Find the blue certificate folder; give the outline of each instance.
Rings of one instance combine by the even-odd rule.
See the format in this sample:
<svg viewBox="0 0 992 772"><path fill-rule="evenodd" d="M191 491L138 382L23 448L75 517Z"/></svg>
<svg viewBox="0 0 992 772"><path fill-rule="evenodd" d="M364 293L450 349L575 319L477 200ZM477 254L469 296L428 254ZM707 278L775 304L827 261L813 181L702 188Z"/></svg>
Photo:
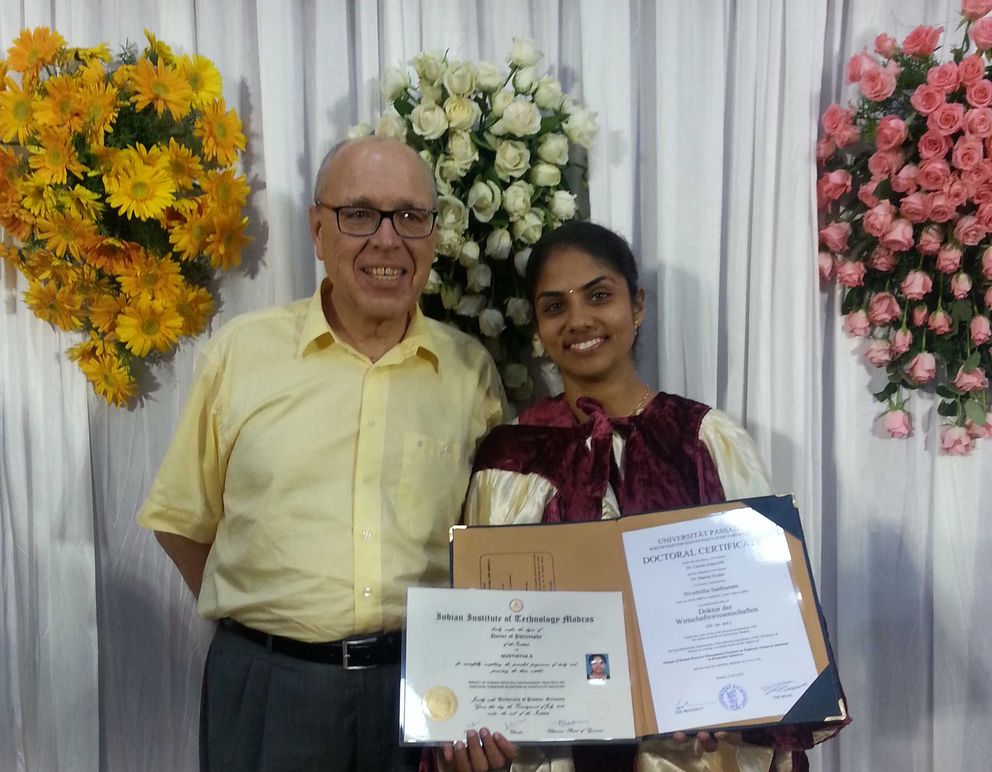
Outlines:
<svg viewBox="0 0 992 772"><path fill-rule="evenodd" d="M750 729L799 726L828 734L849 722L846 703L815 588L796 503L792 495L774 495L709 505L624 516L620 519L573 523L454 527L451 532L451 584L456 588L519 590L620 591L623 596L636 736L668 735L677 731L720 730L742 731ZM635 596L624 548L624 533L666 526L685 529L689 523L701 533L729 512L746 507L782 529L788 554L785 560L793 586L783 588L788 592L795 591L806 639L794 642L798 646L808 645L815 675L801 687L784 712L753 716L744 720L694 724L692 714L685 715L686 726L672 726L670 721L660 730L635 603ZM666 593L665 586L651 587L650 593ZM735 693L728 692L724 695L732 702ZM685 701L694 699L690 689Z"/></svg>

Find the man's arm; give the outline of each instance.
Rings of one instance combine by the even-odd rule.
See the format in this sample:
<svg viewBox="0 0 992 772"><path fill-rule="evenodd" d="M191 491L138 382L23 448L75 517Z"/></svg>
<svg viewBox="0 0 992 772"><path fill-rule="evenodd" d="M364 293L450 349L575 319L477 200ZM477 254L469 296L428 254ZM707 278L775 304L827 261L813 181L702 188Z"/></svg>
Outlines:
<svg viewBox="0 0 992 772"><path fill-rule="evenodd" d="M155 537L175 564L194 596L198 598L201 587L205 562L213 544L204 544L173 533L161 531L155 531Z"/></svg>

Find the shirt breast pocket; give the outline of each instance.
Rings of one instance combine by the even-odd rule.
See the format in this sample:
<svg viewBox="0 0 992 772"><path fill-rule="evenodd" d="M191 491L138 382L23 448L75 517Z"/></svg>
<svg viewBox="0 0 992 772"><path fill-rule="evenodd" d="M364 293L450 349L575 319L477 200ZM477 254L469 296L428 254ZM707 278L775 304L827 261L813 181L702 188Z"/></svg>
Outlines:
<svg viewBox="0 0 992 772"><path fill-rule="evenodd" d="M468 459L464 457L463 447L450 441L416 433L407 433L404 438L401 470L396 503L396 518L400 530L406 538L421 544L447 542L447 529L458 522L469 476Z"/></svg>

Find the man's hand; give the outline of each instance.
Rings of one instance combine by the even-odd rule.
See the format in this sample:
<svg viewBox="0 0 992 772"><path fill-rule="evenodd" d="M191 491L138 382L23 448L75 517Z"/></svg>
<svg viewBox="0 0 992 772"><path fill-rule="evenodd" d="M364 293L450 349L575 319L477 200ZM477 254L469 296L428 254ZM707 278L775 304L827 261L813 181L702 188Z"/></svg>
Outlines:
<svg viewBox="0 0 992 772"><path fill-rule="evenodd" d="M517 757L518 748L499 733L493 734L483 727L479 732L468 731L465 742L458 741L454 745L446 744L443 749L444 760L452 765L456 772L487 772L506 768Z"/></svg>
<svg viewBox="0 0 992 772"><path fill-rule="evenodd" d="M199 596L205 563L212 545L199 543L179 535L161 531L155 531L156 538L160 544L178 568L184 580L196 598Z"/></svg>
<svg viewBox="0 0 992 772"><path fill-rule="evenodd" d="M727 732L717 732L714 734L704 731L694 735L688 735L683 732L676 732L672 737L679 742L685 742L691 739L694 739L694 750L697 755L701 755L705 752L712 752L717 750L720 741L727 736Z"/></svg>

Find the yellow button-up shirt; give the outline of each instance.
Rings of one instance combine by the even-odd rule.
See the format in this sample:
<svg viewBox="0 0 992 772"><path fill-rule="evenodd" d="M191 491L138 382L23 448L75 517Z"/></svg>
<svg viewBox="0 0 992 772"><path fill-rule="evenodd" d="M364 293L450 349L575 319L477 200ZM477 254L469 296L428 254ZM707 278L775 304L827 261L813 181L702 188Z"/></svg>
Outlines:
<svg viewBox="0 0 992 772"><path fill-rule="evenodd" d="M495 366L485 349L471 337L415 312L403 340L375 363L335 337L323 315L320 290L311 299L240 317L221 328L204 350L174 438L138 518L141 525L211 544L197 610L207 618L233 617L249 627L306 641L335 640L355 633L401 629L404 620L406 588L411 585L444 585L448 576L448 527L458 522L476 443L502 416L502 392Z"/></svg>

